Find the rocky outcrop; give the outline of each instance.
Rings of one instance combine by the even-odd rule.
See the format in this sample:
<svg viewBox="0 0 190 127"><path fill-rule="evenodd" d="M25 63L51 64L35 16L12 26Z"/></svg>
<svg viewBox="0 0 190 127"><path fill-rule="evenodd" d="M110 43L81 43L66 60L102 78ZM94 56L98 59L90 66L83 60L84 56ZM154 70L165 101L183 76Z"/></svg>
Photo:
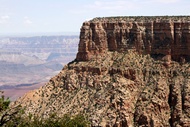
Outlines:
<svg viewBox="0 0 190 127"><path fill-rule="evenodd" d="M165 56L169 59L180 61L190 60L190 17L170 17L166 16L164 17L132 17L100 18L96 18L92 20L83 23L83 25L81 28L79 48L79 51L77 55L77 60L82 61L90 60L93 55L98 55L103 53L107 51L115 51L124 52L129 49L134 49L141 54L150 54L154 57L157 58L161 57L162 58Z"/></svg>
<svg viewBox="0 0 190 127"><path fill-rule="evenodd" d="M146 32L145 33L137 32L137 28L141 28L145 23L136 22L129 23L132 27L131 29L127 29L127 25L118 24L117 17L113 23L107 24L102 22L107 19L103 18L101 19L95 19L89 22L85 22L82 27L80 36L79 51L77 55L77 59L65 66L58 75L54 77L44 86L24 96L16 101L15 104L19 103L26 108L26 113L30 113L45 117L54 112L61 116L67 113L73 115L80 113L85 114L93 126L112 127L155 127L186 127L190 126L190 103L189 99L190 91L190 63L186 62L181 63L177 62L180 57L185 56L184 59L188 58L186 50L188 50L188 40L174 43L178 37L170 31L175 27L171 27L171 23L160 21L161 26L151 25L155 28L149 27L153 33L148 36ZM183 21L182 18L180 18L181 24L185 24L183 28L187 28L188 21ZM183 35L183 38L188 38L188 33L185 29L180 36ZM126 26L126 29L120 29L120 26ZM149 30L147 26L146 30L142 27L143 31ZM163 60L157 60L159 56ZM117 25L119 29L114 29ZM153 31L157 28L157 32ZM146 24L149 24L148 19ZM172 51L175 49L176 44L176 51ZM96 21L98 23L92 23ZM142 40L140 42L136 40ZM188 19L188 17L183 18Z"/></svg>
<svg viewBox="0 0 190 127"><path fill-rule="evenodd" d="M156 61L148 55L139 55L135 52L130 50L126 53L109 52L93 60L85 62L74 62L64 67L64 68L58 75L54 77L44 86L39 89L27 94L14 103L21 103L22 106L26 108L26 112L45 117L54 112L60 115L69 114L74 115L79 113L86 114L93 126L112 127L120 127L157 126L169 127L171 126L175 127L179 126L186 127L190 126L190 103L189 99L190 87L190 64L188 63L181 65L177 62L171 61L171 65L169 68L164 66L163 61Z"/></svg>

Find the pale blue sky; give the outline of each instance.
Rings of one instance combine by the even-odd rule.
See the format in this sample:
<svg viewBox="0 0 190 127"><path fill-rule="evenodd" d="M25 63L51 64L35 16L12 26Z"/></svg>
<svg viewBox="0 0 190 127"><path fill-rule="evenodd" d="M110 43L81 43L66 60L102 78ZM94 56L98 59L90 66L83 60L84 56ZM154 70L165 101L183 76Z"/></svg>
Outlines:
<svg viewBox="0 0 190 127"><path fill-rule="evenodd" d="M118 16L141 16L146 15L150 16L161 15L190 15L190 0L0 0L0 34L15 33L30 33L53 32L79 32L81 26L84 21L95 17Z"/></svg>

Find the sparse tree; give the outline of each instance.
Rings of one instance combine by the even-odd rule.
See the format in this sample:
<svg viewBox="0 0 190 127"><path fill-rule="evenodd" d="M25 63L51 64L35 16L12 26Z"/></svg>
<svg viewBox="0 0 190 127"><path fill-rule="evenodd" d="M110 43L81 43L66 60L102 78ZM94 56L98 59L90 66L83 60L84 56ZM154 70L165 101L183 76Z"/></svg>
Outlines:
<svg viewBox="0 0 190 127"><path fill-rule="evenodd" d="M4 94L3 93L5 92L1 91L0 92L1 95L0 100L0 126L2 126L9 122L10 121L15 119L17 115L21 110L21 106L17 105L19 106L15 106L10 108L9 107L10 102L11 102L9 98L5 98Z"/></svg>

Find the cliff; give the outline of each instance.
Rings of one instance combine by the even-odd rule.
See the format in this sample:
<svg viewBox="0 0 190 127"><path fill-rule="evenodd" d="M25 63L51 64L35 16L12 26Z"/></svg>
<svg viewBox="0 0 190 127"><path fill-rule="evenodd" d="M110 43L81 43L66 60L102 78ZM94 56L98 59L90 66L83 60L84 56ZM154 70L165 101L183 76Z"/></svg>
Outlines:
<svg viewBox="0 0 190 127"><path fill-rule="evenodd" d="M190 65L188 61L189 39L189 17L118 17L116 18L96 18L83 24L80 36L79 49L76 60L65 66L58 75L54 77L44 86L37 90L31 92L16 101L15 104L19 103L26 108L26 112L45 117L54 112L61 116L67 113L73 115L80 113L86 114L92 126L113 127L136 127L141 126L170 127L186 127L190 126Z"/></svg>
<svg viewBox="0 0 190 127"><path fill-rule="evenodd" d="M77 56L77 60L82 61L90 60L93 55L98 55L103 53L106 51L113 51L124 52L130 49L135 49L138 53L143 54L149 54L154 57L162 57L167 56L173 60L180 61L183 59L189 61L190 59L190 18L188 17L170 17L167 16L163 17L124 17L96 18L92 20L83 23L81 30L80 38L79 49Z"/></svg>

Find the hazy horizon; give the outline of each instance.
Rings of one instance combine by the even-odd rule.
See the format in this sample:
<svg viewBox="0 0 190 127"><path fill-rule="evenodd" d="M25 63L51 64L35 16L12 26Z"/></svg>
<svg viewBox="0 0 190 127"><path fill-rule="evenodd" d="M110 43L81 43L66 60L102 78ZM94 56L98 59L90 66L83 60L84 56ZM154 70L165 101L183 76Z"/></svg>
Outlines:
<svg viewBox="0 0 190 127"><path fill-rule="evenodd" d="M80 0L76 1L72 0L68 1L62 0L50 1L52 0L41 1L33 0L29 1L23 0L0 0L0 35L14 34L19 35L17 34L46 33L62 33L73 32L78 33L80 32L80 28L83 22L90 19L97 17L120 16L154 16L169 15L173 16L178 15L190 15L189 4L190 6L190 1L188 0L127 0L93 0L89 1L85 0Z"/></svg>
<svg viewBox="0 0 190 127"><path fill-rule="evenodd" d="M79 32L42 32L32 33L28 32L26 33L0 33L0 37L4 37L2 38L7 37L27 37L42 36L58 36L62 35L67 36L79 36Z"/></svg>

